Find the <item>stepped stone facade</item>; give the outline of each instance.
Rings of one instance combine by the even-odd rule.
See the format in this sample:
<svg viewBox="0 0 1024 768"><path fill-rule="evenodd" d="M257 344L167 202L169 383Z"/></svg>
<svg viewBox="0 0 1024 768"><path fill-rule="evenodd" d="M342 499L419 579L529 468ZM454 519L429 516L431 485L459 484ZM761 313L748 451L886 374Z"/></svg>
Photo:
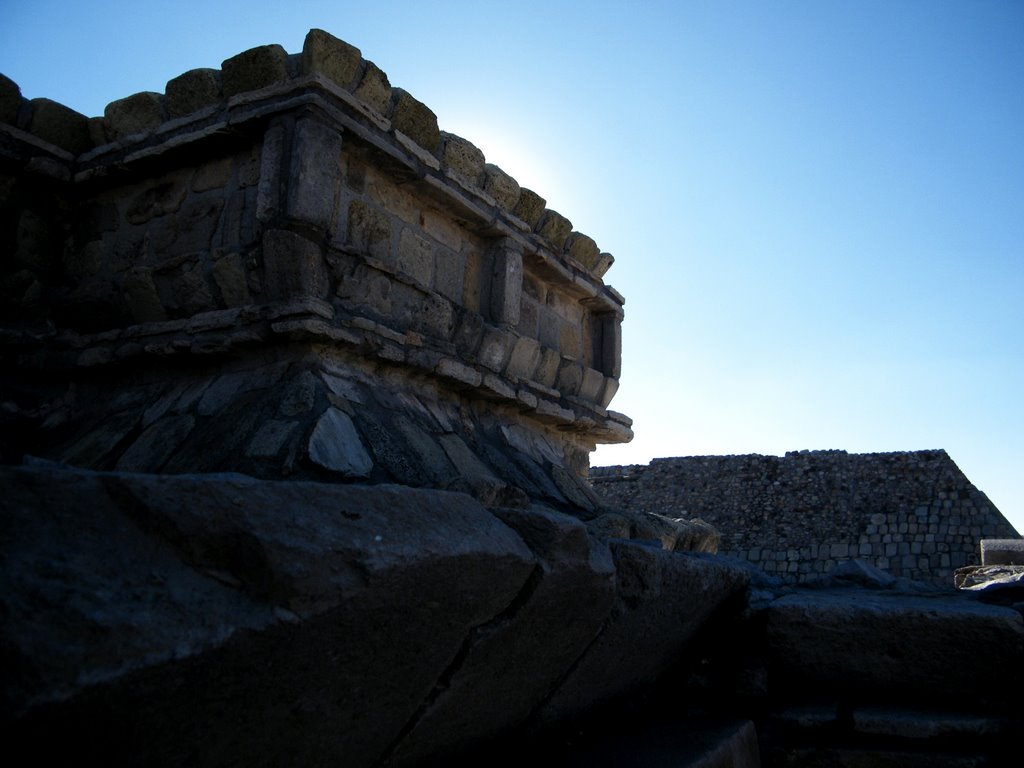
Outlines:
<svg viewBox="0 0 1024 768"><path fill-rule="evenodd" d="M596 501L584 478L595 444L630 440L630 419L606 408L618 388L623 297L601 280L613 259L532 191L522 188L467 140L439 130L434 114L345 42L313 29L299 55L266 45L227 59L219 70L195 69L169 81L165 93L139 93L108 105L102 118L87 118L47 99L23 99L15 83L0 78L0 235L5 256L0 281L3 461L18 462L25 453L85 468L152 472L241 471L257 477L380 482L468 490L485 498L536 499L586 512Z"/></svg>
<svg viewBox="0 0 1024 768"><path fill-rule="evenodd" d="M758 564L766 572L793 583L815 579L845 560L860 559L894 576L951 584L954 569L977 563L981 538L1018 538L1018 534L987 497L968 480L944 450L914 452L850 454L844 451L804 451L787 453L784 457L754 455L665 458L643 465L592 468L591 477L596 489L610 505L672 517L695 517L716 526L721 534L720 552Z"/></svg>

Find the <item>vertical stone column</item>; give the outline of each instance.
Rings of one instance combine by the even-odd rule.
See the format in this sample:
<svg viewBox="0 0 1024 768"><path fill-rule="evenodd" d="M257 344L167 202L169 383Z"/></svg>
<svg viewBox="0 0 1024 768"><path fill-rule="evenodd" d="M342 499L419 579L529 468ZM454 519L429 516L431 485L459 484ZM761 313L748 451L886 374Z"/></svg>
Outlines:
<svg viewBox="0 0 1024 768"><path fill-rule="evenodd" d="M523 281L523 254L521 246L510 238L503 238L496 242L492 250L492 277L490 310L492 320L495 324L514 326L519 324Z"/></svg>
<svg viewBox="0 0 1024 768"><path fill-rule="evenodd" d="M621 325L623 318L622 314L617 312L607 312L600 315L600 326L602 335L600 348L601 354L600 368L602 373L609 377L617 379L621 376Z"/></svg>
<svg viewBox="0 0 1024 768"><path fill-rule="evenodd" d="M329 289L329 279L321 245L332 228L338 206L337 198L342 177L341 164L342 135L340 130L321 121L315 115L305 114L294 120L275 121L268 128L264 137L258 193L257 216L265 227L262 238L264 271L268 298L279 300L303 297L324 297Z"/></svg>

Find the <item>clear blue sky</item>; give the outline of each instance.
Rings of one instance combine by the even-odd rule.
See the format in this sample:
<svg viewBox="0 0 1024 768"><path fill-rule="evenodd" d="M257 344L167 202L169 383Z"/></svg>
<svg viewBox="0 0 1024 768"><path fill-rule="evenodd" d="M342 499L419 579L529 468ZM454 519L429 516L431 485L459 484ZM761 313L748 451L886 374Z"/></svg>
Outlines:
<svg viewBox="0 0 1024 768"><path fill-rule="evenodd" d="M141 90L162 90L167 80L190 68L212 66L249 47L275 42L296 53L308 28L318 26L348 41L437 113L441 128L463 135L617 258L606 279L627 297L622 388L612 407L634 417L636 437L631 445L600 448L593 464L648 462L651 457L840 448L855 452L942 448L1024 533L1024 3L1013 0L734 2L307 2L61 2L6 0L0 6L0 70L19 83L26 97L49 96L89 115L101 114L105 103Z"/></svg>

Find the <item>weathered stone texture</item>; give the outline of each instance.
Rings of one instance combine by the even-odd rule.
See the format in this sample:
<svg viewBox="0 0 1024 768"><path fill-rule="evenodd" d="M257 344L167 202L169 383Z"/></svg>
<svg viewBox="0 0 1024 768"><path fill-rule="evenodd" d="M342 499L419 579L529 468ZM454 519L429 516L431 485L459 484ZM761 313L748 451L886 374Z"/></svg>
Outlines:
<svg viewBox="0 0 1024 768"><path fill-rule="evenodd" d="M169 117L174 118L185 116L218 103L221 96L220 73L217 69L201 68L188 71L168 81L165 87L165 107Z"/></svg>
<svg viewBox="0 0 1024 768"><path fill-rule="evenodd" d="M391 95L392 104L391 119L395 129L405 134L429 152L433 152L440 145L440 132L438 128L436 115L425 105L403 89L393 87Z"/></svg>
<svg viewBox="0 0 1024 768"><path fill-rule="evenodd" d="M288 75L286 62L287 54L280 45L267 45L253 48L222 61L221 72L223 93L227 98L243 92L259 89L286 80Z"/></svg>
<svg viewBox="0 0 1024 768"><path fill-rule="evenodd" d="M359 74L362 60L360 50L320 29L312 29L307 33L303 46L301 62L303 74L323 74L343 88L348 89L354 87L355 81Z"/></svg>
<svg viewBox="0 0 1024 768"><path fill-rule="evenodd" d="M36 98L31 100L31 119L27 130L38 137L74 154L81 153L91 146L87 117L63 105L46 98ZM10 114L15 101L12 94L7 97L7 109ZM12 119L4 122L14 122Z"/></svg>
<svg viewBox="0 0 1024 768"><path fill-rule="evenodd" d="M165 120L164 112L163 95L153 92L142 92L108 104L104 111L104 126L107 136L112 140L139 133L151 132Z"/></svg>
<svg viewBox="0 0 1024 768"><path fill-rule="evenodd" d="M859 558L890 574L951 584L953 569L978 561L979 539L1017 534L985 495L972 485L944 451L855 455L842 451L790 452L785 457L757 456L696 457L654 460L649 466L600 468L591 473L597 488L609 504L673 516L681 514L706 520L723 532L723 552L750 561L786 582L815 580L841 562Z"/></svg>

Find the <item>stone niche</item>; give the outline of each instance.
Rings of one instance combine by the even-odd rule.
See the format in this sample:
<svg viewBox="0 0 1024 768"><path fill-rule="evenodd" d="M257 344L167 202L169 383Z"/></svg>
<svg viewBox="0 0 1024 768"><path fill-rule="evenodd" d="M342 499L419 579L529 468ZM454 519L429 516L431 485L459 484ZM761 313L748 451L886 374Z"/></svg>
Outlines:
<svg viewBox="0 0 1024 768"><path fill-rule="evenodd" d="M165 94L141 93L108 105L103 117L89 119L46 99L25 100L11 80L0 81L0 198L6 259L2 268L3 462L18 463L26 454L83 468L166 473L237 471L261 478L377 482L465 490L490 503L522 503L528 498L584 512L598 505L585 477L595 444L631 440L630 419L607 409L619 383L622 297L601 279L613 260L534 192L521 187L466 140L439 130L434 114L346 43L313 29L299 55L266 45L226 60L220 70L192 70L168 82Z"/></svg>

